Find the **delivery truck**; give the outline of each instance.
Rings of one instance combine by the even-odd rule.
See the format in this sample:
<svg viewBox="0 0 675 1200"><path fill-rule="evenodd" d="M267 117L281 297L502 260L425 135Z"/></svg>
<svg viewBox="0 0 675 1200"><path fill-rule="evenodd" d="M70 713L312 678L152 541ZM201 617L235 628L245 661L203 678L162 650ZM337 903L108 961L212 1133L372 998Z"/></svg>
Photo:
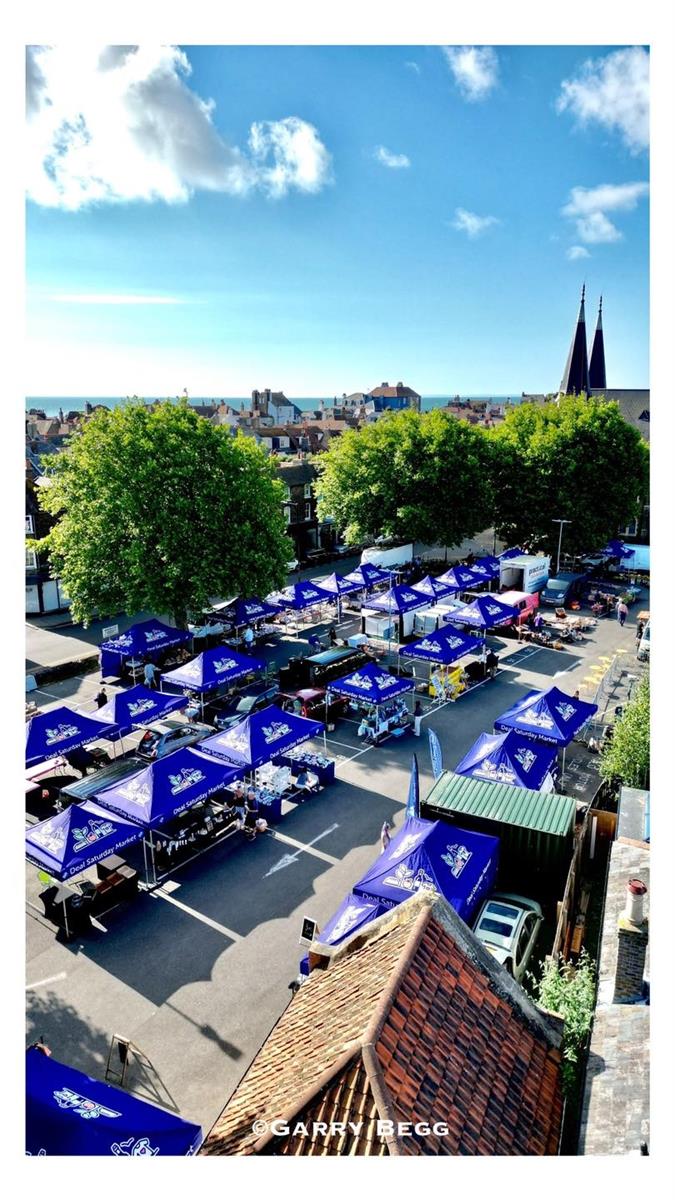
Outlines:
<svg viewBox="0 0 675 1200"><path fill-rule="evenodd" d="M550 569L550 557L541 555L524 555L500 561L500 591L509 590L530 593L541 590L548 581Z"/></svg>
<svg viewBox="0 0 675 1200"><path fill-rule="evenodd" d="M580 573L560 572L556 577L548 580L540 595L540 602L550 607L565 607L570 601L579 597L582 586L589 578L588 572Z"/></svg>

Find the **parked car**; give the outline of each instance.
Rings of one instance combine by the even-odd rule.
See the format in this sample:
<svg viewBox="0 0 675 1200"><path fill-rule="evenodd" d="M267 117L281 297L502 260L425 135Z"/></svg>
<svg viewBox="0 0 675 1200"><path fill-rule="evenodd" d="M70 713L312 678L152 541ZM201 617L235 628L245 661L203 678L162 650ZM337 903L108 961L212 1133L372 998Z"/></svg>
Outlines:
<svg viewBox="0 0 675 1200"><path fill-rule="evenodd" d="M274 702L285 711L292 712L296 711L296 701L300 706L298 715L323 722L327 720L334 721L344 714L348 706L348 700L344 697L332 696L326 707L326 688L306 688L277 694Z"/></svg>
<svg viewBox="0 0 675 1200"><path fill-rule="evenodd" d="M498 892L484 902L474 923L474 931L479 939L496 959L502 964L517 981L521 981L530 958L543 920L542 909L538 903L515 894Z"/></svg>
<svg viewBox="0 0 675 1200"><path fill-rule="evenodd" d="M182 722L170 720L158 721L147 728L137 747L136 752L141 758L152 761L162 758L176 750L192 745L206 737L212 735L213 731L209 726L195 722Z"/></svg>
<svg viewBox="0 0 675 1200"><path fill-rule="evenodd" d="M525 624L535 613L539 605L539 593L535 591L530 593L515 591L508 591L499 594L497 598L502 602L518 610L518 616L514 624L517 626Z"/></svg>
<svg viewBox="0 0 675 1200"><path fill-rule="evenodd" d="M579 596L584 585L588 580L588 573L582 573L562 572L554 578L550 578L540 594L540 600L541 604L553 607L564 607L573 599Z"/></svg>
<svg viewBox="0 0 675 1200"><path fill-rule="evenodd" d="M209 714L213 719L213 724L219 729L229 728L237 724L253 713L265 708L275 701L279 691L279 683L268 681L252 685L234 696L221 702L215 701L209 708Z"/></svg>
<svg viewBox="0 0 675 1200"><path fill-rule="evenodd" d="M650 657L650 621L647 620L638 646L637 657L639 661L648 661Z"/></svg>

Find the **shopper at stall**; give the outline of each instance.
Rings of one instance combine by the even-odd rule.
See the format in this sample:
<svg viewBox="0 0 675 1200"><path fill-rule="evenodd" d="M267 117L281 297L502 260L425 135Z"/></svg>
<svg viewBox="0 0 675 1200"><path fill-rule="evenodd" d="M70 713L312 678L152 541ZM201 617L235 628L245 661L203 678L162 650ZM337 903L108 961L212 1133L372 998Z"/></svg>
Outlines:
<svg viewBox="0 0 675 1200"><path fill-rule="evenodd" d="M246 647L248 650L252 647L254 640L254 634L252 629L250 626L246 626L243 633L243 640Z"/></svg>
<svg viewBox="0 0 675 1200"><path fill-rule="evenodd" d="M492 649L490 649L485 660L486 670L490 678L494 679L496 675L499 661L498 657Z"/></svg>
<svg viewBox="0 0 675 1200"><path fill-rule="evenodd" d="M295 785L298 790L313 792L317 791L318 777L310 772L303 766L295 780Z"/></svg>
<svg viewBox="0 0 675 1200"><path fill-rule="evenodd" d="M98 710L108 702L108 697L104 687L102 686L95 698L95 702Z"/></svg>
<svg viewBox="0 0 675 1200"><path fill-rule="evenodd" d="M385 820L382 826L380 838L381 838L382 852L386 851L390 844L391 840L390 830L391 828L389 823Z"/></svg>
<svg viewBox="0 0 675 1200"><path fill-rule="evenodd" d="M157 685L155 677L156 675L156 668L153 662L149 661L144 664L144 682L146 687L156 689Z"/></svg>
<svg viewBox="0 0 675 1200"><path fill-rule="evenodd" d="M257 798L254 790L249 787L245 802L243 831L245 838L249 841L254 841L256 834L256 825L259 815L259 810Z"/></svg>
<svg viewBox="0 0 675 1200"><path fill-rule="evenodd" d="M329 631L329 642L331 646L335 647L338 643L338 639L337 635L336 626L332 625Z"/></svg>
<svg viewBox="0 0 675 1200"><path fill-rule="evenodd" d="M623 627L625 623L626 617L628 614L628 608L624 600L620 599L617 605L617 616L620 626Z"/></svg>

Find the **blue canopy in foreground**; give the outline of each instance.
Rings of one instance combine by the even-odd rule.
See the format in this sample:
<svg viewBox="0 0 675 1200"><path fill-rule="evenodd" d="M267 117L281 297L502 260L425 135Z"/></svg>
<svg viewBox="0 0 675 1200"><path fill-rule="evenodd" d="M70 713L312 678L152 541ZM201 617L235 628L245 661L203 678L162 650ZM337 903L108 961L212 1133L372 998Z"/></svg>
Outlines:
<svg viewBox="0 0 675 1200"><path fill-rule="evenodd" d="M327 686L330 692L376 705L384 703L392 698L413 690L415 686L414 680L397 678L375 663L368 663L351 674L330 682Z"/></svg>
<svg viewBox="0 0 675 1200"><path fill-rule="evenodd" d="M137 623L124 633L113 639L102 643L101 648L101 671L103 676L116 673L119 669L122 662L130 658L156 658L158 654L171 647L191 640L192 633L165 625L156 618L152 618L146 621Z"/></svg>
<svg viewBox="0 0 675 1200"><path fill-rule="evenodd" d="M597 711L597 705L571 697L554 686L544 691L532 690L494 721L494 730L503 731L513 729L530 738L558 746L567 746L578 732Z"/></svg>
<svg viewBox="0 0 675 1200"><path fill-rule="evenodd" d="M428 575L414 584L415 591L421 592L429 597L433 601L456 593L456 587L435 577Z"/></svg>
<svg viewBox="0 0 675 1200"><path fill-rule="evenodd" d="M496 598L487 595L476 597L471 603L448 614L446 620L452 624L465 625L486 629L507 624L516 619L518 615L518 610L512 606L505 604Z"/></svg>
<svg viewBox="0 0 675 1200"><path fill-rule="evenodd" d="M555 749L535 742L523 735L510 731L502 734L482 733L468 752L454 769L454 774L525 788L534 791L541 791L556 762L557 754Z"/></svg>
<svg viewBox="0 0 675 1200"><path fill-rule="evenodd" d="M392 907L419 890L432 888L443 895L468 924L482 898L494 889L499 855L499 838L417 818L408 818L401 830L353 888L356 895L382 901L388 907Z"/></svg>
<svg viewBox="0 0 675 1200"><path fill-rule="evenodd" d="M320 734L324 727L322 723L298 716L294 713L285 712L273 704L264 709L254 713L235 726L198 743L198 748L204 755L222 759L240 771L253 769L292 749L303 742Z"/></svg>
<svg viewBox="0 0 675 1200"><path fill-rule="evenodd" d="M26 1053L26 1153L31 1156L186 1156L195 1154L204 1137L200 1127L111 1085L92 1078L31 1047Z"/></svg>
<svg viewBox="0 0 675 1200"><path fill-rule="evenodd" d="M391 614L400 614L429 604L429 597L407 585L396 585L375 598L367 600L367 608L382 611Z"/></svg>
<svg viewBox="0 0 675 1200"><path fill-rule="evenodd" d="M225 617L236 627L242 626L279 615L280 607L269 602L261 600L254 596L247 600L239 598L221 610L221 615Z"/></svg>
<svg viewBox="0 0 675 1200"><path fill-rule="evenodd" d="M376 584L390 581L391 577L391 572L368 562L364 562L344 577L349 581L356 583L362 588L368 588L372 587Z"/></svg>
<svg viewBox="0 0 675 1200"><path fill-rule="evenodd" d="M40 712L27 722L25 753L26 766L31 766L56 755L65 754L88 743L103 739L113 739L118 735L119 729L108 721L100 720L96 717L78 713L66 705L46 711Z"/></svg>
<svg viewBox="0 0 675 1200"><path fill-rule="evenodd" d="M323 603L335 601L335 595L310 581L302 581L291 585L279 592L272 594L272 598L284 607L300 610Z"/></svg>
<svg viewBox="0 0 675 1200"><path fill-rule="evenodd" d="M101 806L136 821L146 828L159 825L188 808L222 789L235 777L236 773L213 759L187 746L152 763L145 769L122 782L96 794L96 800Z"/></svg>
<svg viewBox="0 0 675 1200"><path fill-rule="evenodd" d="M489 581L484 573L474 571L474 569L463 565L459 565L446 571L441 575L437 577L440 582L446 583L455 591L464 591L468 589L483 586Z"/></svg>
<svg viewBox="0 0 675 1200"><path fill-rule="evenodd" d="M197 692L211 691L246 675L264 670L266 663L262 660L240 654L226 646L218 646L205 651L187 663L161 676L163 681L172 685L188 688Z"/></svg>
<svg viewBox="0 0 675 1200"><path fill-rule="evenodd" d="M121 733L126 733L135 726L143 725L163 718L171 712L185 707L187 702L185 697L180 697L147 688L140 684L131 688L122 690L114 695L105 705L96 712L96 719L111 722L118 726Z"/></svg>
<svg viewBox="0 0 675 1200"><path fill-rule="evenodd" d="M499 559L493 555L486 555L476 560L472 566L472 570L477 573L482 573L482 569L486 572L489 578L498 578L500 573L500 566Z"/></svg>
<svg viewBox="0 0 675 1200"><path fill-rule="evenodd" d="M333 573L319 581L320 587L324 590L329 592L334 596L345 595L361 589L363 585L359 582L348 578L337 573Z"/></svg>
<svg viewBox="0 0 675 1200"><path fill-rule="evenodd" d="M400 652L401 657L409 657L440 664L447 665L468 654L481 650L483 646L483 640L471 635L466 635L447 626L402 648Z"/></svg>
<svg viewBox="0 0 675 1200"><path fill-rule="evenodd" d="M115 815L88 799L80 804L74 804L57 815L28 828L25 835L25 856L29 862L61 881L78 875L105 857L142 838L143 831L138 824Z"/></svg>

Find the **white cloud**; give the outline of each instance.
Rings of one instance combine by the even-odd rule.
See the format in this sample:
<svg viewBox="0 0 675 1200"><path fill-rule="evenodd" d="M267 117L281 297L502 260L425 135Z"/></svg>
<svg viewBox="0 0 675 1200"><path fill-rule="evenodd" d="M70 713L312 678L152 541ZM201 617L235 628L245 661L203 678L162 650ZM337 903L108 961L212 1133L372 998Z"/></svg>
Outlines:
<svg viewBox="0 0 675 1200"><path fill-rule="evenodd" d="M179 297L154 295L99 293L58 293L48 297L49 301L55 303L81 305L178 305L187 303Z"/></svg>
<svg viewBox="0 0 675 1200"><path fill-rule="evenodd" d="M607 57L585 61L577 78L564 80L556 104L557 112L570 111L582 125L597 123L607 129L619 132L630 151L634 153L647 149L649 142L649 53L640 46L611 52Z"/></svg>
<svg viewBox="0 0 675 1200"><path fill-rule="evenodd" d="M390 151L385 147L381 145L374 150L374 158L382 165L391 169L400 169L410 167L410 159L404 154L397 154Z"/></svg>
<svg viewBox="0 0 675 1200"><path fill-rule="evenodd" d="M274 197L293 189L312 193L330 181L330 156L314 127L296 116L252 125L246 152L225 142L213 124L214 102L202 100L186 83L192 69L186 55L176 47L115 46L96 49L80 45L29 48L27 53L28 195L38 204L75 210L92 203L144 200L185 201L198 189L240 195L257 188Z"/></svg>
<svg viewBox="0 0 675 1200"><path fill-rule="evenodd" d="M479 236L489 228L499 223L498 217L490 216L481 216L461 208L455 208L455 218L452 223L452 227L467 234L471 239Z"/></svg>
<svg viewBox="0 0 675 1200"><path fill-rule="evenodd" d="M566 254L567 259L573 261L590 257L589 251L584 246L578 245L573 245L567 249Z"/></svg>
<svg viewBox="0 0 675 1200"><path fill-rule="evenodd" d="M405 67L418 75L421 73L419 65L416 61L412 60L404 62Z"/></svg>
<svg viewBox="0 0 675 1200"><path fill-rule="evenodd" d="M497 53L490 47L455 47L443 46L442 50L459 89L465 99L472 102L484 99L496 85L499 67Z"/></svg>
<svg viewBox="0 0 675 1200"><path fill-rule="evenodd" d="M577 235L582 242L591 243L609 243L621 240L623 234L607 216L607 212L623 212L633 210L641 198L646 197L649 191L649 185L645 181L623 184L603 184L592 188L576 187L572 189L568 203L561 209L563 215L575 221Z"/></svg>

